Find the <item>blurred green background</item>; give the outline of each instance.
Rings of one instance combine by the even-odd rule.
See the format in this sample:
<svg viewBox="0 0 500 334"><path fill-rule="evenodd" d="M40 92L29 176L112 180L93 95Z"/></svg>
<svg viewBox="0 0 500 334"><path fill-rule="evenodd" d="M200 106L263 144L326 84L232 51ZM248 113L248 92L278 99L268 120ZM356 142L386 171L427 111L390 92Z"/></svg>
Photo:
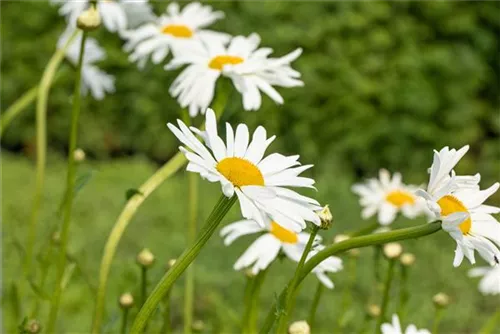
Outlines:
<svg viewBox="0 0 500 334"><path fill-rule="evenodd" d="M381 167L402 172L407 182L425 183L434 147L471 145L471 150L458 167L460 173L482 173L484 187L500 179L500 133L499 66L500 2L209 2L227 16L212 27L235 35L256 32L262 37L262 45L274 48L276 57L302 46L304 53L292 66L302 73L304 88L280 89L286 103L279 107L266 97L259 112L242 112L241 99L234 91L222 120L233 123L246 122L252 129L261 124L278 137L270 150L301 154L301 162L316 164L312 173L318 183L317 199L332 206L337 227L325 234L327 242L334 233L363 227L356 198L348 188L362 177L373 177ZM88 161L80 166L80 174L93 170L93 177L76 200L70 252L78 266L64 295L59 327L65 332L85 332L89 331L99 264L106 237L125 202L125 190L137 187L177 151L178 142L164 125L179 116L179 106L168 94L168 88L177 74L149 64L143 71L128 62L120 39L102 29L92 34L107 51L107 59L99 65L116 77L117 92L98 102L89 97L84 100L80 122L79 145L87 153ZM27 284L16 287L34 186L34 104L12 123L2 138L3 295L5 332L13 332L19 318L29 313L33 293ZM483 298L477 291L476 282L466 278L467 264L456 270L452 266L454 243L444 232L428 238L405 243L405 247L417 254L417 264L411 276L412 296L408 320L428 329L434 313L430 297L441 290L450 294L455 303L444 316L441 333L474 333L499 304L498 298ZM134 262L135 254L147 245L159 258L152 281L157 282L169 258L176 257L185 248L185 202L178 200L187 193L182 172L155 192L136 215L118 250L108 292L107 332L116 332L120 322L116 299L125 289L138 293L139 271ZM2 112L24 92L37 83L65 26L56 8L43 1L20 2L1 1ZM241 316L244 276L231 270L233 263L253 238L247 238L227 250L216 236L197 262L196 318L206 322L205 332L237 332L237 318ZM49 160L38 251L43 254L51 234L61 222L55 213L62 196L71 100L74 72L67 63L51 92L48 113ZM356 332L363 319L365 306L374 296L370 250L365 250L358 263L359 272L352 295L356 306L341 331ZM331 333L340 316L344 288L348 280L347 273L334 276L337 289L324 295L316 327L319 333ZM263 291L263 312L291 274L294 266L285 262L275 265ZM306 317L316 282L309 278L300 293L295 320ZM220 188L203 182L199 223L206 217ZM174 324L179 332L182 328L182 288L180 283L174 292ZM167 3L153 2L156 12L161 14ZM238 210L234 208L225 223L238 218ZM489 203L500 204L498 193Z"/></svg>

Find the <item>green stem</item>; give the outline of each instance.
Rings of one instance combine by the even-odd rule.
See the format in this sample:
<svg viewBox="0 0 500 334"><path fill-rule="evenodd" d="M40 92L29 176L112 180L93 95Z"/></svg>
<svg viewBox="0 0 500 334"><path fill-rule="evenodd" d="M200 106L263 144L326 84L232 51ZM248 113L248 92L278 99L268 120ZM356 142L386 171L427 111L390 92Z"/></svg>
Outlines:
<svg viewBox="0 0 500 334"><path fill-rule="evenodd" d="M433 327L432 333L434 334L438 334L439 330L439 326L441 319L443 315L443 308L439 307L436 307L434 316Z"/></svg>
<svg viewBox="0 0 500 334"><path fill-rule="evenodd" d="M310 310L308 319L308 323L312 333L312 331L314 324L316 313L322 293L324 288L322 283L318 282L312 305Z"/></svg>
<svg viewBox="0 0 500 334"><path fill-rule="evenodd" d="M189 213L187 237L187 244L192 244L196 238L198 203L198 175L194 173L189 173L188 177L189 187ZM194 291L195 288L194 283L195 276L194 267L194 262L186 269L185 297L184 295L184 334L190 334L192 330L193 313Z"/></svg>
<svg viewBox="0 0 500 334"><path fill-rule="evenodd" d="M386 280L384 287L384 291L382 300L381 307L380 315L379 315L377 323L376 328L377 333L381 333L381 326L385 320L385 316L389 300L389 296L393 279L394 273L395 260L394 259L390 259L388 264Z"/></svg>
<svg viewBox="0 0 500 334"><path fill-rule="evenodd" d="M399 314L399 318L402 323L404 322L404 319L406 315L406 309L409 298L408 285L408 272L409 268L401 263L400 268L400 274L401 272L400 281L400 289Z"/></svg>
<svg viewBox="0 0 500 334"><path fill-rule="evenodd" d="M36 118L36 180L34 197L32 206L31 219L28 231L26 251L26 257L24 265L25 274L29 274L33 259L33 249L36 238L40 207L44 184L45 169L46 161L46 148L47 144L46 125L48 95L58 68L65 56L66 51L78 34L76 30L63 47L55 52L44 71L37 93ZM79 80L81 74L77 73L76 75ZM18 107L23 107L23 105L18 105ZM17 114L21 109L18 111L14 110ZM76 85L80 86L79 81ZM3 121L2 123L2 132L3 130Z"/></svg>
<svg viewBox="0 0 500 334"><path fill-rule="evenodd" d="M51 305L47 327L47 333L55 333L55 325L61 297L62 289L61 283L64 275L66 263L66 253L68 241L74 192L75 174L76 167L73 154L77 144L78 120L80 111L81 95L81 75L85 45L87 34L83 31L80 47L80 51L76 73L71 126L69 139L68 162L66 193L64 216L63 225L61 231L61 241L59 249L59 257L57 265L56 283Z"/></svg>
<svg viewBox="0 0 500 334"><path fill-rule="evenodd" d="M147 270L148 270L145 266L141 266L141 297L140 306L144 305L145 302L147 297Z"/></svg>
<svg viewBox="0 0 500 334"><path fill-rule="evenodd" d="M393 231L368 235L352 238L326 247L310 258L304 265L299 278L299 283L321 262L330 256L337 255L351 249L383 244L395 241L418 238L435 233L441 229L441 223L437 221L435 222L413 227L395 230ZM269 311L263 326L259 333L268 333L273 325L277 314L276 309L276 304L274 304ZM279 295L279 304L284 301L286 294L286 289Z"/></svg>
<svg viewBox="0 0 500 334"><path fill-rule="evenodd" d="M250 308L248 314L248 333L252 334L257 333L257 326L259 311L259 304L260 292L267 273L269 268L268 268L258 273L254 280L254 283L252 287L252 292L250 298Z"/></svg>
<svg viewBox="0 0 500 334"><path fill-rule="evenodd" d="M299 280L300 273L306 261L308 255L312 247L315 238L319 229L319 226L313 225L311 234L301 257L298 264L294 275L286 291L285 304L285 308L284 312L280 312L279 316L278 321L277 333L286 333L287 320L291 312L292 300L294 296L294 291L297 287Z"/></svg>
<svg viewBox="0 0 500 334"><path fill-rule="evenodd" d="M142 333L146 323L153 313L159 303L174 283L196 257L215 231L221 220L225 216L236 200L236 196L229 198L222 195L219 201L208 218L204 226L200 231L195 242L189 249L185 250L172 267L163 277L154 289L139 312L135 319L131 329L131 333Z"/></svg>
<svg viewBox="0 0 500 334"><path fill-rule="evenodd" d="M50 242L48 249L44 257L41 270L39 287L43 292L44 290L46 281L49 267L52 256L54 245L53 247L53 242ZM39 309L40 299L36 295L35 298L33 302L33 306L31 314L31 319L36 319L38 315Z"/></svg>
<svg viewBox="0 0 500 334"><path fill-rule="evenodd" d="M244 305L244 309L242 321L242 334L249 334L249 317L251 306L251 302L253 290L253 287L256 280L256 278L252 276L248 275L247 274L247 278L244 293L244 299L243 297Z"/></svg>
<svg viewBox="0 0 500 334"><path fill-rule="evenodd" d="M5 129L9 126L13 119L17 117L17 115L33 102L37 96L39 91L39 86L37 85L27 91L8 108L3 114L0 120L0 136L4 133Z"/></svg>
<svg viewBox="0 0 500 334"><path fill-rule="evenodd" d="M96 304L92 327L92 334L97 334L101 332L101 325L103 320L105 308L105 298L108 278L112 262L119 243L124 233L130 222L141 205L149 196L153 192L164 182L182 167L187 161L182 153L180 151L174 156L144 183L138 189L139 192L130 198L121 212L110 233L106 242L100 266L99 279L99 283L96 298ZM217 98L213 104L217 117L220 118L225 108L229 96L222 91L221 94L217 94Z"/></svg>
<svg viewBox="0 0 500 334"><path fill-rule="evenodd" d="M121 329L120 333L122 334L126 334L127 325L128 319L128 308L123 308L122 322Z"/></svg>
<svg viewBox="0 0 500 334"><path fill-rule="evenodd" d="M171 300L170 302L171 294L171 290L168 290L165 296L164 301L163 323L161 331L161 334L167 334L171 333Z"/></svg>
<svg viewBox="0 0 500 334"><path fill-rule="evenodd" d="M482 334L491 334L497 327L495 326L496 324L500 319L500 306L498 309L490 318L481 329L479 333Z"/></svg>

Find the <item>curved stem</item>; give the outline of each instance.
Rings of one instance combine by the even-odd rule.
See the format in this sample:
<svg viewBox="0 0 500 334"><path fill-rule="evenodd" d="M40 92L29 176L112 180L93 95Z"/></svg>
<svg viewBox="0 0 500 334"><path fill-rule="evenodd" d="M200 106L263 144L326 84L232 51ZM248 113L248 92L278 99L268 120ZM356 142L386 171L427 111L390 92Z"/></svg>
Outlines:
<svg viewBox="0 0 500 334"><path fill-rule="evenodd" d="M81 98L81 76L84 52L87 33L83 32L81 40L79 57L78 62L75 81L75 86L73 100L73 105L70 134L69 139L68 162L66 193L64 204L64 219L61 231L61 240L59 250L59 257L57 265L56 281L49 316L47 327L47 333L54 333L55 326L62 290L62 282L65 270L66 262L66 252L69 234L69 228L71 220L71 216L74 193L75 175L76 168L73 154L77 144L78 122L80 110Z"/></svg>
<svg viewBox="0 0 500 334"><path fill-rule="evenodd" d="M198 203L198 175L194 173L189 173L188 177L189 187L189 212L187 238L187 244L192 244L196 238ZM192 330L193 311L194 291L195 288L194 283L194 262L187 268L186 275L184 305L184 334L190 334Z"/></svg>
<svg viewBox="0 0 500 334"><path fill-rule="evenodd" d="M215 231L223 217L225 216L236 200L236 196L229 198L222 195L219 201L214 208L192 246L184 251L169 271L165 274L161 280L156 286L140 310L133 323L130 333L142 333L147 322L160 302L164 297L174 283L196 257Z"/></svg>
<svg viewBox="0 0 500 334"><path fill-rule="evenodd" d="M9 126L13 119L17 117L17 115L33 102L38 94L39 88L38 84L27 91L18 99L10 106L8 108L3 114L0 120L0 135L4 133L5 129Z"/></svg>
<svg viewBox="0 0 500 334"><path fill-rule="evenodd" d="M292 300L294 297L294 292L297 287L299 283L299 279L300 273L303 267L309 253L312 247L314 240L319 229L319 226L313 225L311 234L300 259L298 264L294 275L286 291L285 304L285 311L280 313L278 321L277 333L286 333L286 329L287 321L292 309Z"/></svg>
<svg viewBox="0 0 500 334"><path fill-rule="evenodd" d="M384 289L381 307L380 315L379 315L377 323L376 328L377 333L381 333L381 326L383 323L385 319L385 315L387 308L389 300L389 296L392 284L394 273L395 260L390 258L387 270L386 281L384 285Z"/></svg>
<svg viewBox="0 0 500 334"><path fill-rule="evenodd" d="M323 290L323 284L319 281L318 284L311 307L308 319L308 323L310 327L311 333L312 331L315 319L316 313Z"/></svg>
<svg viewBox="0 0 500 334"><path fill-rule="evenodd" d="M384 244L390 242L402 240L418 238L435 233L441 229L441 223L438 221L435 222L421 225L415 227L400 229L389 232L380 233L357 237L352 238L326 247L322 250L310 258L305 264L300 274L299 280L299 284L317 265L330 256L337 255L351 249ZM276 305L273 305L268 313L260 333L268 333L274 323L276 315ZM282 303L284 300L286 290L280 294L278 302Z"/></svg>
<svg viewBox="0 0 500 334"><path fill-rule="evenodd" d="M24 265L25 273L28 274L31 268L33 256L33 250L36 237L41 199L43 191L45 171L47 138L46 133L46 119L48 95L56 72L60 64L64 60L65 53L79 32L76 30L63 47L54 53L47 66L42 77L37 93L36 118L36 182L30 224L28 231L26 251L26 257ZM80 73L75 75L79 78ZM75 85L80 85L80 82Z"/></svg>
<svg viewBox="0 0 500 334"><path fill-rule="evenodd" d="M138 209L147 198L153 192L165 181L182 167L187 161L182 153L180 151L174 156L144 183L139 188L137 193L129 199L113 227L107 239L100 265L99 280L99 284L96 299L96 304L92 328L92 334L97 334L101 332L101 324L104 316L105 298L107 283L112 261L116 252L117 247L128 225L134 216ZM215 110L219 118L224 111L228 95L222 92L213 104Z"/></svg>

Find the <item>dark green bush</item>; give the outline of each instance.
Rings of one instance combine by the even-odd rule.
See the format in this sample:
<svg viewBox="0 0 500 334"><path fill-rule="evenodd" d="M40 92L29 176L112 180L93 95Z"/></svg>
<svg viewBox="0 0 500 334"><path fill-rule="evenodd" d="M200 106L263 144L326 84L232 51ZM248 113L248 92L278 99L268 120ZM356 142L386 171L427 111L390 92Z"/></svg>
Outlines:
<svg viewBox="0 0 500 334"><path fill-rule="evenodd" d="M498 39L500 32L500 10L498 2L210 2L213 6L226 12L226 19L216 24L215 28L234 34L260 33L263 45L274 47L275 55L282 55L297 47L303 47L304 53L294 66L303 74L304 88L280 89L287 103L279 107L266 98L261 110L254 113L241 111L241 101L237 94L232 95L229 113L224 117L232 122L244 121L251 125L264 124L270 132L281 135L278 145L286 151L302 153L303 161L314 162L325 168L332 162L351 168L358 173L372 173L382 166L412 172L430 164L430 150L446 145L459 146L468 143L472 146L470 157L464 163L464 171L472 170L472 161L479 161L487 179L498 177L500 146ZM158 161L165 161L176 149L178 143L165 127L165 123L177 117L179 107L167 92L175 74L163 70L161 66L150 66L141 72L126 60L119 38L102 30L94 35L108 51L108 58L101 66L117 78L117 92L100 103L86 98L81 119L80 145L92 156L99 158L141 152ZM58 35L64 30L64 20L57 15L57 9L44 2L2 2L2 110L36 83L53 51ZM50 145L60 151L66 146L73 75L69 70L53 88L50 100L48 125ZM3 146L10 149L31 148L34 138L34 107L14 122L3 138ZM162 3L154 3L159 11L166 6Z"/></svg>

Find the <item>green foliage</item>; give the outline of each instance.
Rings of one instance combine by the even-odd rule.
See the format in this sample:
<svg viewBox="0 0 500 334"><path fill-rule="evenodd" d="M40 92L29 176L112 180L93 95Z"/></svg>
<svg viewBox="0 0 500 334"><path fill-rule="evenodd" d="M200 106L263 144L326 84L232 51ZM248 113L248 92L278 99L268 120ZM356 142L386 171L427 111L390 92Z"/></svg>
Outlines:
<svg viewBox="0 0 500 334"><path fill-rule="evenodd" d="M262 44L274 48L276 57L302 46L304 52L294 65L303 75L305 88L279 89L286 101L283 106L277 106L266 97L260 112L242 112L240 97L233 92L228 119L232 121L244 121L253 126L264 124L270 133L281 135L279 143L287 151L301 153L305 161L318 163L318 158L327 155L334 156L336 161L359 173L372 173L383 165L394 170L413 171L429 165L431 149L446 145L459 146L468 143L472 145L472 152L464 170L472 170L472 161L480 161L486 178L491 179L500 173L498 137L500 133L498 44L500 7L497 2L292 2L211 2L212 6L226 12L226 18L215 25L214 29L236 34L260 33ZM108 59L101 64L106 71L116 76L117 92L100 103L88 97L84 104L81 124L80 145L93 157L101 158L141 152L158 161L164 161L173 154L178 144L164 125L179 116L179 105L168 95L168 88L177 73L164 71L162 67L150 65L141 71L127 61L120 39L102 29L93 35L107 49ZM36 83L54 49L57 38L64 28L64 20L57 15L57 9L44 2L2 4L2 61L2 106L8 105ZM55 149L63 149L67 142L73 73L67 70L51 92L48 124L50 143ZM34 116L32 111L13 123L3 140L4 147L31 149L34 139ZM158 1L155 5L158 14L167 6Z"/></svg>

